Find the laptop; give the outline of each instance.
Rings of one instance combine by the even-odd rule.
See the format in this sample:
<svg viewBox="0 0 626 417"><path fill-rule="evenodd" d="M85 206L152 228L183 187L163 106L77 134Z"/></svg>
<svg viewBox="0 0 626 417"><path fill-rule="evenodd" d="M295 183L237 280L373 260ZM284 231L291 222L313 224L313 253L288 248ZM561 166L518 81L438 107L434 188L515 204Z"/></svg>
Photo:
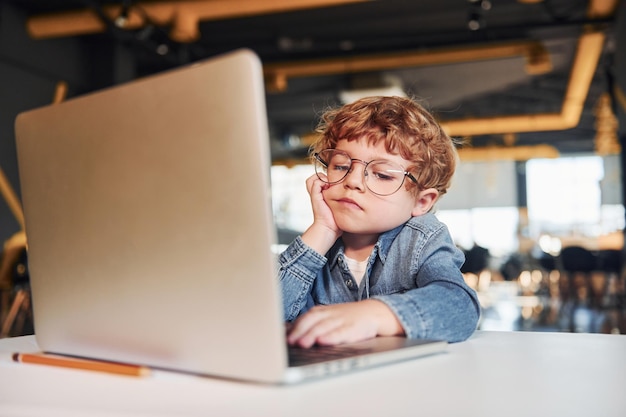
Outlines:
<svg viewBox="0 0 626 417"><path fill-rule="evenodd" d="M378 338L357 344L337 347L357 356L314 360L314 364L288 358L275 256L271 249L276 240L270 199L270 158L262 66L256 54L244 49L56 104L24 112L16 118L17 152L28 243L36 341L44 352L129 363L212 376L267 383L284 384L445 351L447 343L439 341Z"/></svg>

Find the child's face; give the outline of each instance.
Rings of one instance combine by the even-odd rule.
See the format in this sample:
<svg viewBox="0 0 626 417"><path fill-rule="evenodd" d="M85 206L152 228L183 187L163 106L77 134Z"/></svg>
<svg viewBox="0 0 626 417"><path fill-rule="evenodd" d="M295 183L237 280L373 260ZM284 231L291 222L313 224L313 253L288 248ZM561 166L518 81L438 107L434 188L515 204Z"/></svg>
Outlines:
<svg viewBox="0 0 626 417"><path fill-rule="evenodd" d="M406 189L406 181L395 194L380 196L373 193L366 187L364 175L364 163L353 162L352 169L342 182L328 186L323 192L324 199L333 213L334 218L339 228L346 233L365 234L378 234L394 228L404 223L412 217L426 213L431 207L437 195L436 190L421 191L417 196ZM363 139L353 141L341 140L337 144L336 149L347 152L351 158L367 162L374 160L385 160L393 162L406 169L411 163L398 155L391 154L387 152L383 143L373 146Z"/></svg>

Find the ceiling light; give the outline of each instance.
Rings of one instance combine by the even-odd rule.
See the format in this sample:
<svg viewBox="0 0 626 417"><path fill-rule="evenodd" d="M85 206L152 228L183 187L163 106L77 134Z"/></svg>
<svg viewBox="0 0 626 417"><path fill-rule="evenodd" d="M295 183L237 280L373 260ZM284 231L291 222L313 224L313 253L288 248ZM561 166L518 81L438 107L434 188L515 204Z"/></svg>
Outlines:
<svg viewBox="0 0 626 417"><path fill-rule="evenodd" d="M402 81L399 77L384 73L378 73L376 74L366 74L354 75L351 80L351 88L339 92L339 98L343 104L351 103L361 98L373 96L390 96L407 97L402 85Z"/></svg>
<svg viewBox="0 0 626 417"><path fill-rule="evenodd" d="M480 15L476 13L470 13L470 14L467 25L470 30L475 31L481 28L481 20L482 20Z"/></svg>
<svg viewBox="0 0 626 417"><path fill-rule="evenodd" d="M114 19L114 23L116 27L121 28L125 28L127 24L129 19L129 15L130 11L131 1L124 1L119 15Z"/></svg>
<svg viewBox="0 0 626 417"><path fill-rule="evenodd" d="M339 92L339 97L342 103L346 104L351 103L365 97L376 96L390 96L407 97L407 96L403 89L397 86L389 86L391 87L386 87L367 89L348 90L344 90Z"/></svg>
<svg viewBox="0 0 626 417"><path fill-rule="evenodd" d="M475 31L485 26L485 21L483 13L490 10L492 6L491 2L488 0L469 0L470 6L467 25L470 30Z"/></svg>

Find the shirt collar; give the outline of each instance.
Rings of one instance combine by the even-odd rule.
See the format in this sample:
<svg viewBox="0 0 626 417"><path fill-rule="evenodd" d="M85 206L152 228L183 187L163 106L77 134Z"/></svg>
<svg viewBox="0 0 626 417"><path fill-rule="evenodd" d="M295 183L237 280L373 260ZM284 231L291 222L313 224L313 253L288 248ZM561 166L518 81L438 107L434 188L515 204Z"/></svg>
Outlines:
<svg viewBox="0 0 626 417"><path fill-rule="evenodd" d="M375 244L374 251L380 259L383 264L384 264L389 251L394 240L406 224L401 224L395 228L381 234L378 239L377 243ZM334 267L338 261L339 257L344 254L344 244L340 237L331 248L328 253L329 267Z"/></svg>

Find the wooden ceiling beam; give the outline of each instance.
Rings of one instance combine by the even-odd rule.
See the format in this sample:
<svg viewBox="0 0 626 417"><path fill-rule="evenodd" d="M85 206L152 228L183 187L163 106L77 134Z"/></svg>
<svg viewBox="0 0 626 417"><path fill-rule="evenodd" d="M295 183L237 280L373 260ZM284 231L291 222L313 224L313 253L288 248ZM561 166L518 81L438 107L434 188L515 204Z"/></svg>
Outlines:
<svg viewBox="0 0 626 417"><path fill-rule="evenodd" d="M515 44L411 53L403 53L266 65L264 69L269 90L286 89L288 77L369 71L396 68L503 58L514 56L527 56L527 66L536 71L544 71L550 68L545 59L541 58L543 46L534 41ZM574 127L578 124L587 94L604 46L605 34L596 29L590 29L579 38L577 51L561 112L557 113L497 117L449 121L442 123L442 127L452 136L464 136L539 131L562 130ZM204 0L193 1L138 2L145 15L144 17L136 10L131 10L125 27L130 28L146 25L145 16L157 24L169 24L173 25L172 36L181 41L191 41L197 37L197 21L217 19L336 5L357 2L365 0L292 0L288 2L280 0L269 1L247 0ZM105 29L103 22L92 10L31 17L26 24L32 37L39 38L94 33ZM593 18L606 18L615 12L619 0L590 0L587 16ZM121 5L105 9L105 13L113 20L122 13Z"/></svg>
<svg viewBox="0 0 626 417"><path fill-rule="evenodd" d="M294 77L308 77L324 75L386 70L402 68L439 65L518 57L526 57L526 70L533 74L549 72L552 68L548 51L539 41L522 41L474 47L450 48L435 50L422 50L415 52L402 52L340 58L266 64L264 70L268 90L276 92L283 91L287 88L287 79Z"/></svg>
<svg viewBox="0 0 626 417"><path fill-rule="evenodd" d="M579 39L576 53L561 110L559 113L536 114L465 119L443 122L442 127L452 136L466 136L492 134L563 130L569 129L578 125L584 106L596 69L601 57L606 36L602 31L588 27L586 32ZM609 17L615 13L620 0L591 0L588 7L587 16L592 19Z"/></svg>
<svg viewBox="0 0 626 417"><path fill-rule="evenodd" d="M614 14L618 4L620 0L590 0L587 11L587 17L591 19L601 19L610 17Z"/></svg>
<svg viewBox="0 0 626 417"><path fill-rule="evenodd" d="M180 42L190 42L198 39L200 35L198 25L200 21L214 20L284 12L305 9L325 7L362 2L370 0L267 0L223 0L177 1L164 1L138 2L132 5L120 25L125 29L137 29L146 25L149 21L159 25L172 25L171 38ZM41 39L82 35L100 33L106 30L106 25L93 9L82 9L70 11L37 15L28 18L26 25L29 35L35 39ZM124 11L122 4L103 6L102 11L113 23Z"/></svg>
<svg viewBox="0 0 626 417"><path fill-rule="evenodd" d="M530 146L522 146L518 145L509 147L505 146L496 146L473 148L462 148L458 150L459 157L463 162L474 161L486 161L499 160L522 161L526 161L533 158L556 158L560 156L559 151L553 146L545 144Z"/></svg>
<svg viewBox="0 0 626 417"><path fill-rule="evenodd" d="M575 127L579 123L586 98L602 52L605 36L603 32L592 32L582 35L579 40L578 46L562 107L560 113L550 113L465 119L442 122L442 128L452 136L466 136L507 133L564 130Z"/></svg>

